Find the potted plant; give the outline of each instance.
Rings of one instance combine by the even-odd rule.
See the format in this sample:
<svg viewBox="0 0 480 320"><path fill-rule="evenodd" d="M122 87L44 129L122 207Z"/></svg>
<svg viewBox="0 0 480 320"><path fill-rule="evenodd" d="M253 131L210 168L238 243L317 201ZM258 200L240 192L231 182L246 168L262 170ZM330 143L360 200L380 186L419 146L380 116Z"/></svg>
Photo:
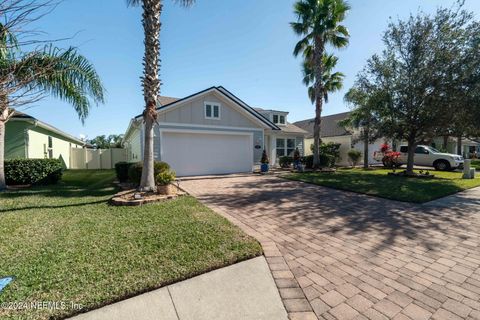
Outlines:
<svg viewBox="0 0 480 320"><path fill-rule="evenodd" d="M157 190L158 194L170 195L175 193L175 189L173 185L171 183L175 180L176 176L175 172L170 170L164 170L157 174L156 178Z"/></svg>
<svg viewBox="0 0 480 320"><path fill-rule="evenodd" d="M269 159L266 150L264 149L262 154L261 163L261 173L265 173L269 171Z"/></svg>

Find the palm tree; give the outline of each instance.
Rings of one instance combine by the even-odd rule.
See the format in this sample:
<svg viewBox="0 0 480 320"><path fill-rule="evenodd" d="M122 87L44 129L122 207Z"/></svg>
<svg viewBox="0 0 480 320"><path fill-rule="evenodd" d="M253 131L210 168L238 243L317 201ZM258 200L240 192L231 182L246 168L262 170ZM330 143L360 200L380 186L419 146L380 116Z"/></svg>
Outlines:
<svg viewBox="0 0 480 320"><path fill-rule="evenodd" d="M319 153L320 135L321 116L325 91L325 85L323 77L325 68L323 60L325 55L325 49L328 44L336 48L345 47L348 43L349 33L346 27L340 24L344 19L346 14L350 8L348 4L343 0L298 0L294 6L294 11L297 16L297 22L292 22L291 25L295 33L303 38L296 45L293 52L296 57L301 53L303 53L304 58L310 60L313 66L315 109L314 138L314 168L320 165Z"/></svg>
<svg viewBox="0 0 480 320"><path fill-rule="evenodd" d="M322 79L323 84L323 90L322 95L326 104L329 100L329 93L341 90L343 87L343 80L345 76L342 72L332 72L338 62L338 58L332 55L324 55L322 60L324 67ZM313 71L313 66L311 60L307 59L303 62L303 81L306 86L308 86L308 94L313 104L315 101L315 87L310 85L314 83L315 79Z"/></svg>
<svg viewBox="0 0 480 320"><path fill-rule="evenodd" d="M368 80L360 74L356 83L345 95L344 101L353 106L353 108L348 117L339 123L339 125L344 127L358 130L358 139L362 141L364 149L363 153L364 161L363 165L364 169L368 169L369 165L369 144L374 143L375 141L383 136L378 113L376 111L376 107L378 94L373 91L370 86L366 83Z"/></svg>
<svg viewBox="0 0 480 320"><path fill-rule="evenodd" d="M0 191L6 188L4 171L5 123L10 119L14 111L11 107L20 103L24 104L38 99L44 94L50 94L71 104L74 108L83 123L93 103L104 103L104 88L99 77L91 63L74 48L64 50L48 45L41 50L29 52L23 52L15 34L4 25L0 23Z"/></svg>
<svg viewBox="0 0 480 320"><path fill-rule="evenodd" d="M161 82L159 78L160 58L160 42L159 38L161 26L160 16L163 8L163 0L127 0L128 6L142 6L143 11L142 20L144 31L144 45L145 49L143 61L144 67L144 74L142 78L142 82L145 105L143 116L145 132L144 139L144 150L143 167L140 185L140 190L145 191L152 191L156 189L154 175L153 138L153 126L156 122L157 118L156 105L157 107L157 98L160 93L160 88ZM176 0L174 1L186 7L194 3L194 0Z"/></svg>

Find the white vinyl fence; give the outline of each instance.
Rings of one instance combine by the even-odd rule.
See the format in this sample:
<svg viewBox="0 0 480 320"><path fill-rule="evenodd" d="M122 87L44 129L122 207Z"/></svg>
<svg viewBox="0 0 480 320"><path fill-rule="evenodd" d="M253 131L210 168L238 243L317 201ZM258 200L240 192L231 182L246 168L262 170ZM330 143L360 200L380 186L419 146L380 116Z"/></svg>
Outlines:
<svg viewBox="0 0 480 320"><path fill-rule="evenodd" d="M119 148L103 149L89 149L71 148L71 160L70 169L110 169L114 168L116 163L124 161L127 161L127 153L126 149Z"/></svg>

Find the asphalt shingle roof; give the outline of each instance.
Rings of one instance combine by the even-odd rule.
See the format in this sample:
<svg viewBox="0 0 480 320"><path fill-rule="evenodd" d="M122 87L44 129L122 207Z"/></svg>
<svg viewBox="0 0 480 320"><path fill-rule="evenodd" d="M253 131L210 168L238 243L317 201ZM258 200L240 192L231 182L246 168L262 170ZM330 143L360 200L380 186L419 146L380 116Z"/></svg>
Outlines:
<svg viewBox="0 0 480 320"><path fill-rule="evenodd" d="M176 101L181 100L178 98L163 96L159 96L158 99L158 104L159 102L161 106L166 105L167 105Z"/></svg>
<svg viewBox="0 0 480 320"><path fill-rule="evenodd" d="M345 119L349 116L350 112L345 112L336 114L322 117L321 120L321 137L330 137L339 136L350 135L351 133L343 127L338 125L339 122ZM307 138L313 137L314 122L314 118L300 121L293 123L298 127L299 127L308 132Z"/></svg>

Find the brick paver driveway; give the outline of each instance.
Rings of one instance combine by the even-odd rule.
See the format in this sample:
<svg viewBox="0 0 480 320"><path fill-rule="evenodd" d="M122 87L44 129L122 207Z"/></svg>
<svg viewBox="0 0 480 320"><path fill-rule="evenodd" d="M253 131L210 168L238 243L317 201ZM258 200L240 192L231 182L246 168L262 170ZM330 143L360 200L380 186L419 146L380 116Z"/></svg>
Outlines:
<svg viewBox="0 0 480 320"><path fill-rule="evenodd" d="M480 319L480 197L472 197L465 206L461 201L428 205L411 205L315 186L271 176L221 177L183 181L181 185L202 201L237 224L261 242L290 319L367 319Z"/></svg>

